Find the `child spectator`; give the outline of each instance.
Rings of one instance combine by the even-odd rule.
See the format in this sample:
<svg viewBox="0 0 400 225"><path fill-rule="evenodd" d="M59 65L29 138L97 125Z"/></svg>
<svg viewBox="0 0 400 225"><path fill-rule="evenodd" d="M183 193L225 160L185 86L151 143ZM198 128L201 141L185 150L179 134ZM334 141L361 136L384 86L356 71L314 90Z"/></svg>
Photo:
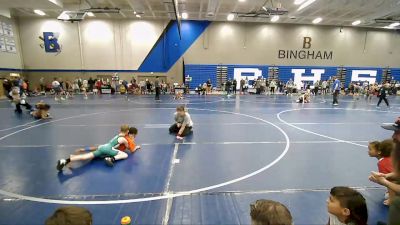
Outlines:
<svg viewBox="0 0 400 225"><path fill-rule="evenodd" d="M346 187L333 187L330 192L330 196L327 200L327 206L329 217L328 225L367 225L368 217L368 213L365 198L357 191L353 189Z"/></svg>
<svg viewBox="0 0 400 225"><path fill-rule="evenodd" d="M46 220L45 225L91 225L92 223L92 216L91 212L84 208L73 206L67 206L59 208L53 213L53 215Z"/></svg>
<svg viewBox="0 0 400 225"><path fill-rule="evenodd" d="M293 220L291 214L287 207L282 204L281 203L269 200L257 200L256 202L250 205L250 209L251 223L253 225L293 225Z"/></svg>
<svg viewBox="0 0 400 225"><path fill-rule="evenodd" d="M369 143L368 147L369 151L368 153L370 157L376 157L378 160L378 169L379 173L386 174L392 173L393 171L392 160L390 156L392 151L394 147L394 143L392 139L388 139L381 142L376 141ZM390 204L390 199L393 198L394 194L393 190L388 189L388 197L384 202L385 206Z"/></svg>
<svg viewBox="0 0 400 225"><path fill-rule="evenodd" d="M369 178L372 182L388 187L396 193L396 196L391 199L389 210L388 220L387 225L395 225L399 224L400 218L400 199L399 195L400 191L400 186L395 182L400 180L400 143L399 145L400 137L400 122L399 117L394 124L386 125L381 126L385 129L395 131L392 137L396 145L391 154L393 168L393 172L388 174L384 174L375 172L372 172Z"/></svg>

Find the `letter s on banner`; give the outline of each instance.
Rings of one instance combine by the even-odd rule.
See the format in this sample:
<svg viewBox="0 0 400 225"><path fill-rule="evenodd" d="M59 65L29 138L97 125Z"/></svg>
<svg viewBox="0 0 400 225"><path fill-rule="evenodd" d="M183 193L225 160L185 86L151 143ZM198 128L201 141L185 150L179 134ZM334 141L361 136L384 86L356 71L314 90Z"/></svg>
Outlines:
<svg viewBox="0 0 400 225"><path fill-rule="evenodd" d="M352 81L356 81L354 82L363 81L367 81L371 84L375 83L376 81L377 74L377 70L352 70L351 82Z"/></svg>

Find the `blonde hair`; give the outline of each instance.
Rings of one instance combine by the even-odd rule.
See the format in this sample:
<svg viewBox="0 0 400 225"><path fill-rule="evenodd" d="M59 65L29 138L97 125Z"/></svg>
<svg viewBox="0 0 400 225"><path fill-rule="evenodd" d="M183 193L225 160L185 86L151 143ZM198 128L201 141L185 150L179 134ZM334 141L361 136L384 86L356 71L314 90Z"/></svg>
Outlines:
<svg viewBox="0 0 400 225"><path fill-rule="evenodd" d="M129 126L127 125L122 125L120 128L120 132L126 133L129 132Z"/></svg>

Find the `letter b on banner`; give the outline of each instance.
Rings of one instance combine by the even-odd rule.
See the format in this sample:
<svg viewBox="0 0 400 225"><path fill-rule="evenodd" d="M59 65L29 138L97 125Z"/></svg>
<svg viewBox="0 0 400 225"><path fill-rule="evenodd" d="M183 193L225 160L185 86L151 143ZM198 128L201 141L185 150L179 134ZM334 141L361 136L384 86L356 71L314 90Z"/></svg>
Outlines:
<svg viewBox="0 0 400 225"><path fill-rule="evenodd" d="M43 36L45 49L46 52L58 52L60 50L60 46L58 42L58 40L56 36L53 32L43 32Z"/></svg>
<svg viewBox="0 0 400 225"><path fill-rule="evenodd" d="M309 49L311 48L311 44L312 38L310 37L304 37L303 42L303 49Z"/></svg>

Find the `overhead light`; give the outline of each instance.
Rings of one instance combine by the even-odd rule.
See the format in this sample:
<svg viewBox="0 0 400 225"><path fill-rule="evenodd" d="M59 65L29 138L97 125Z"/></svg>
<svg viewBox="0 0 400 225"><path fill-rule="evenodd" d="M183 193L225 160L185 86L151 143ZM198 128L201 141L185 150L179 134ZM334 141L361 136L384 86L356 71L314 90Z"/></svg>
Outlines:
<svg viewBox="0 0 400 225"><path fill-rule="evenodd" d="M307 0L295 0L294 3L295 5L299 5L305 2Z"/></svg>
<svg viewBox="0 0 400 225"><path fill-rule="evenodd" d="M394 29L394 27L386 26L385 26L381 28L390 29Z"/></svg>
<svg viewBox="0 0 400 225"><path fill-rule="evenodd" d="M235 15L231 13L227 16L227 19L228 21L232 21L234 19Z"/></svg>
<svg viewBox="0 0 400 225"><path fill-rule="evenodd" d="M137 13L136 11L133 12L135 16Z"/></svg>
<svg viewBox="0 0 400 225"><path fill-rule="evenodd" d="M90 17L94 17L95 16L93 12L87 12L87 14L86 15Z"/></svg>
<svg viewBox="0 0 400 225"><path fill-rule="evenodd" d="M297 10L298 11L299 11L307 7L316 1L317 0L308 0L302 4L301 5Z"/></svg>
<svg viewBox="0 0 400 225"><path fill-rule="evenodd" d="M399 26L400 24L399 22L394 22L396 23L393 23L389 25L388 26L393 28Z"/></svg>
<svg viewBox="0 0 400 225"><path fill-rule="evenodd" d="M361 24L361 20L357 20L352 23L353 26L357 26L357 25Z"/></svg>
<svg viewBox="0 0 400 225"><path fill-rule="evenodd" d="M183 11L182 15L181 15L183 19L187 19L188 17L188 13L184 12Z"/></svg>
<svg viewBox="0 0 400 225"><path fill-rule="evenodd" d="M42 16L46 15L43 11L39 10L35 9L37 10L34 10L34 13L39 15Z"/></svg>
<svg viewBox="0 0 400 225"><path fill-rule="evenodd" d="M246 0L237 0L240 2L246 2Z"/></svg>
<svg viewBox="0 0 400 225"><path fill-rule="evenodd" d="M59 20L69 20L70 18L70 16L65 12L61 13L57 18Z"/></svg>
<svg viewBox="0 0 400 225"><path fill-rule="evenodd" d="M271 18L271 22L275 22L279 20L280 17L278 16L280 15L276 15Z"/></svg>
<svg viewBox="0 0 400 225"><path fill-rule="evenodd" d="M264 6L262 6L262 9L265 11L267 11L267 8Z"/></svg>
<svg viewBox="0 0 400 225"><path fill-rule="evenodd" d="M319 17L315 19L311 22L314 24L317 24L321 22L322 20L323 19Z"/></svg>
<svg viewBox="0 0 400 225"><path fill-rule="evenodd" d="M137 14L136 15L137 18L141 18L141 15Z"/></svg>

